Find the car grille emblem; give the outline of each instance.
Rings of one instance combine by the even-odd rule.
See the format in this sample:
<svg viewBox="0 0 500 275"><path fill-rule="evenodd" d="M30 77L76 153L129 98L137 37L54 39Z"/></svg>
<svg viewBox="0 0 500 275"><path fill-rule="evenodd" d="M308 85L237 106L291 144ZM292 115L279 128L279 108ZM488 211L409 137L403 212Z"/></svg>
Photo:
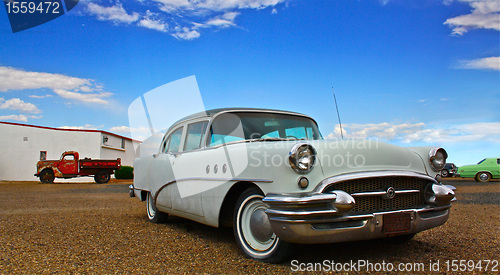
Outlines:
<svg viewBox="0 0 500 275"><path fill-rule="evenodd" d="M386 199L393 199L395 197L396 193L395 189L393 187L389 187L388 189L387 187L386 193L382 196Z"/></svg>

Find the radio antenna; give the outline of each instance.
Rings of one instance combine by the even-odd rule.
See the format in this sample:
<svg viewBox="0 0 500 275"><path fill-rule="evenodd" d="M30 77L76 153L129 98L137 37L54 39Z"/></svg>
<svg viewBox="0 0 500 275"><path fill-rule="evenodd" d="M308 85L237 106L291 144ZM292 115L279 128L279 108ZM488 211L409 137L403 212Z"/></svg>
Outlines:
<svg viewBox="0 0 500 275"><path fill-rule="evenodd" d="M342 140L343 138L343 133L341 121L339 113L338 104L337 106L336 96L334 90L333 86L332 89L333 94L336 107L336 108L339 122L341 134Z"/></svg>

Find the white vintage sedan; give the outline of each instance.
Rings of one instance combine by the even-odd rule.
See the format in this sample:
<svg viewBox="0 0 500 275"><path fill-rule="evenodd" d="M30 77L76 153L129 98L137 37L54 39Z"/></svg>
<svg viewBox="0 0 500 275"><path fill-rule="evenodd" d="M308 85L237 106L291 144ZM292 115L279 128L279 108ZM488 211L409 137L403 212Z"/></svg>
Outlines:
<svg viewBox="0 0 500 275"><path fill-rule="evenodd" d="M213 226L232 226L237 243L247 257L266 262L278 262L290 255L293 243L315 244L386 238L395 241L409 241L416 233L445 224L449 216L451 203L456 198L452 187L440 184L440 173L446 162L447 154L444 149L427 147L404 148L384 143L364 140L324 140L319 132L317 124L311 117L298 113L266 109L233 108L211 110L186 117L173 124L166 133L156 154L135 159L134 184L130 186L130 195L146 202L147 217L152 222L162 222L170 214Z"/></svg>

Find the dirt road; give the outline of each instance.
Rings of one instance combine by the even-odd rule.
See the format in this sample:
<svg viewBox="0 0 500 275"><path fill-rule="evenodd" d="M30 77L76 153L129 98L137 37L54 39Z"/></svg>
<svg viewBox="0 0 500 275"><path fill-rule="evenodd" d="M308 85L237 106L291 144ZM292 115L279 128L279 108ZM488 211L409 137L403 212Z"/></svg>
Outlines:
<svg viewBox="0 0 500 275"><path fill-rule="evenodd" d="M41 184L33 182L0 182L0 274L22 273L67 274L123 273L128 274L209 273L256 273L261 274L286 273L310 267L317 262L323 265L363 261L374 264L389 263L394 265L423 263L424 271L430 273L430 265L439 262L439 272L446 272L451 268L452 260L466 260L477 264L481 260L499 260L500 240L500 181L482 184L467 180L452 180L445 183L457 186L458 201L454 204L450 219L444 226L421 233L406 244L389 244L382 241L371 241L326 245L311 245L299 246L295 255L290 261L278 265L266 264L246 259L236 246L231 229L217 229L174 217L164 224L153 224L148 222L145 213L145 204L129 197L127 187L131 182L117 181L105 185L89 184Z"/></svg>

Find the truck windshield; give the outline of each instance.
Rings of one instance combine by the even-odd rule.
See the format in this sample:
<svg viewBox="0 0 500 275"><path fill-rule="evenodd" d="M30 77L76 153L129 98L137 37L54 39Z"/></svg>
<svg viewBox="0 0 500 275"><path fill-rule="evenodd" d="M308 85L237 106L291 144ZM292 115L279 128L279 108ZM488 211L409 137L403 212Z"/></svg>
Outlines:
<svg viewBox="0 0 500 275"><path fill-rule="evenodd" d="M316 140L323 139L314 120L305 117L285 114L269 113L238 112L236 113L228 113L217 116L213 122L210 131L211 137L209 140L210 146L214 146L234 141L249 140Z"/></svg>

